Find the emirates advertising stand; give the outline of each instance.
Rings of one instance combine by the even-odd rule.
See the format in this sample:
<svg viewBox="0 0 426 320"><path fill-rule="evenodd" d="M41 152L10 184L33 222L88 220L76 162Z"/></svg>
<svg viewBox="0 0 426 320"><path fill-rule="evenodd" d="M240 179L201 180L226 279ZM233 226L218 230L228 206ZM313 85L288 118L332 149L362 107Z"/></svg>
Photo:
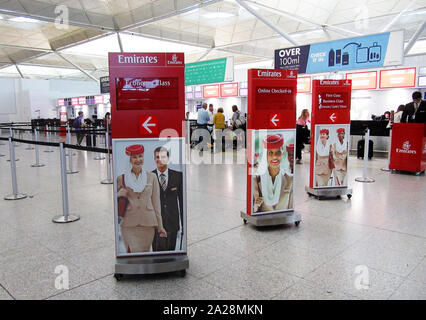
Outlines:
<svg viewBox="0 0 426 320"><path fill-rule="evenodd" d="M347 165L349 152L350 128L351 80L313 80L312 103L311 142L310 175L310 179L309 186L304 187L308 194L317 197L321 199L325 197L337 197L343 195L347 195L350 199L352 195L352 189L348 189Z"/></svg>
<svg viewBox="0 0 426 320"><path fill-rule="evenodd" d="M294 159L296 132L295 128L297 81L297 71L293 70L249 69L248 74L248 86L247 153L247 203L246 212L240 212L243 220L257 226L267 226L294 223L298 226L301 220L300 214L294 213L293 189Z"/></svg>
<svg viewBox="0 0 426 320"><path fill-rule="evenodd" d="M186 169L184 159L184 133L182 128L185 112L184 91L184 53L109 53L110 88L112 119L112 140L116 252L115 276L118 281L126 274L148 274L178 271L183 277L189 265L187 254L186 219Z"/></svg>

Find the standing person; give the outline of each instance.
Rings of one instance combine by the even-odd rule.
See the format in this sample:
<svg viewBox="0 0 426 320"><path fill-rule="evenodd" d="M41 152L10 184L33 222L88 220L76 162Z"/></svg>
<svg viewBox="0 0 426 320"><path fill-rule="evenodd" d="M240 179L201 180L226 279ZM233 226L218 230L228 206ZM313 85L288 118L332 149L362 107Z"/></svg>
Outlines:
<svg viewBox="0 0 426 320"><path fill-rule="evenodd" d="M332 147L335 168L333 170L334 181L337 186L343 185L346 177L347 171L348 149L348 143L345 139L345 128L338 128L336 132L337 134L338 140Z"/></svg>
<svg viewBox="0 0 426 320"><path fill-rule="evenodd" d="M264 149L262 159L257 170L258 175L253 175L253 192L254 212L263 212L292 209L292 193L293 177L288 175L281 167L281 163L284 155L284 137L280 134L268 135L263 140L263 145Z"/></svg>
<svg viewBox="0 0 426 320"><path fill-rule="evenodd" d="M214 111L213 104L209 104L208 110L209 118L208 125L207 127L211 135L210 147L213 147L213 123ZM213 152L213 149L212 150Z"/></svg>
<svg viewBox="0 0 426 320"><path fill-rule="evenodd" d="M331 145L329 141L329 129L321 129L319 139L315 147L316 149L316 160L315 164L316 186L327 186L331 175L332 171L329 164L331 151Z"/></svg>
<svg viewBox="0 0 426 320"><path fill-rule="evenodd" d="M412 94L412 96L413 102L406 104L406 105L403 112L401 120L402 123L426 123L426 101L422 100L422 96L421 92L417 91Z"/></svg>
<svg viewBox="0 0 426 320"><path fill-rule="evenodd" d="M203 103L201 108L198 110L197 125L197 129L200 129L207 130L207 126L210 119L207 109L207 103ZM198 142L200 150L205 149L200 145L203 140L203 135L200 135L199 141ZM208 141L204 142L207 143L207 142Z"/></svg>
<svg viewBox="0 0 426 320"><path fill-rule="evenodd" d="M73 128L76 129L77 133L76 132L77 138L77 146L81 146L81 143L85 135L86 134L82 131L82 127L83 128L86 126L84 122L84 115L82 111L79 111L78 113L78 117L74 120L73 124Z"/></svg>
<svg viewBox="0 0 426 320"><path fill-rule="evenodd" d="M234 131L238 129L239 129L235 135L237 140L237 146L235 147L238 147L238 140L242 141L246 141L245 140L243 136L246 132L241 132L241 130L245 130L245 125L246 121L245 120L245 116L241 114L241 113L236 105L233 105L232 108L233 114L231 120L231 129Z"/></svg>
<svg viewBox="0 0 426 320"><path fill-rule="evenodd" d="M118 215L123 218L120 224L121 232L124 244L128 253L148 252L153 243L155 231L157 231L160 237L167 238L167 233L163 226L161 213L160 188L156 174L143 170L144 156L144 145L136 144L127 147L125 150L126 155L129 156L129 167L124 174L120 175L117 179Z"/></svg>
<svg viewBox="0 0 426 320"><path fill-rule="evenodd" d="M302 151L304 148L304 143L309 140L310 131L308 128L307 124L310 122L309 117L309 113L308 109L303 109L301 114L298 119L296 123L296 163L301 165L302 161Z"/></svg>
<svg viewBox="0 0 426 320"><path fill-rule="evenodd" d="M176 250L176 241L179 230L181 230L181 238L182 240L184 223L183 216L183 177L182 173L168 168L169 158L169 151L163 147L157 147L154 152L154 159L156 163L157 169L152 172L156 174L160 187L161 214L164 228L167 230L167 238L160 237L158 232L156 230L153 245L153 251L172 251Z"/></svg>
<svg viewBox="0 0 426 320"><path fill-rule="evenodd" d="M402 117L402 116L404 109L405 105L402 104L401 106L400 104L397 110L398 111L394 113L394 118L393 123L401 123Z"/></svg>
<svg viewBox="0 0 426 320"><path fill-rule="evenodd" d="M222 107L220 107L219 109L218 107L218 112L214 115L213 119L214 129L215 127L216 147L217 152L219 149L220 144L222 149L224 152L225 146L225 140L223 135L223 131L225 128L225 120L224 111ZM221 138L221 143L217 143L219 138Z"/></svg>

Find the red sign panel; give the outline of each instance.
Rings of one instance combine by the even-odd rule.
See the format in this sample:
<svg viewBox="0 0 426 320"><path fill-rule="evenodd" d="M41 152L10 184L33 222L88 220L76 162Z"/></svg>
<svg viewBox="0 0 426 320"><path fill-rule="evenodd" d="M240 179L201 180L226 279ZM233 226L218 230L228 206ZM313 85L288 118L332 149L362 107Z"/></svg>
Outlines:
<svg viewBox="0 0 426 320"><path fill-rule="evenodd" d="M221 84L220 87L220 92L221 97L231 97L238 96L238 83L229 83L225 84Z"/></svg>
<svg viewBox="0 0 426 320"><path fill-rule="evenodd" d="M64 99L58 99L57 102L57 106L65 106L65 104Z"/></svg>
<svg viewBox="0 0 426 320"><path fill-rule="evenodd" d="M346 75L346 79L352 80L352 90L359 90L376 89L377 87L377 71L368 71L370 72L348 73Z"/></svg>
<svg viewBox="0 0 426 320"><path fill-rule="evenodd" d="M426 134L424 124L404 123L395 123L392 129L391 154L389 168L393 170L397 170L413 172L420 172L426 170Z"/></svg>
<svg viewBox="0 0 426 320"><path fill-rule="evenodd" d="M95 95L94 98L95 104L102 104L104 103L104 99L103 95Z"/></svg>
<svg viewBox="0 0 426 320"><path fill-rule="evenodd" d="M311 91L311 77L298 77L297 82L297 92L300 93L310 93Z"/></svg>
<svg viewBox="0 0 426 320"><path fill-rule="evenodd" d="M86 97L79 97L78 100L78 105L85 105L86 103Z"/></svg>
<svg viewBox="0 0 426 320"><path fill-rule="evenodd" d="M117 110L140 110L163 109L178 109L178 98L179 92L178 79L176 78L165 77L157 78L137 78L127 77L125 78L116 78L116 96Z"/></svg>
<svg viewBox="0 0 426 320"><path fill-rule="evenodd" d="M416 68L407 68L403 69L381 70L380 73L380 88L392 88L411 87L415 87L416 75Z"/></svg>
<svg viewBox="0 0 426 320"><path fill-rule="evenodd" d="M311 155L315 155L316 149L315 141L316 135L316 126L321 125L350 124L351 89L351 80L313 80L312 103L311 128ZM315 156L311 156L310 163L310 188L314 188L314 178ZM346 141L349 141L349 133L346 131ZM324 131L328 132L331 131L327 129Z"/></svg>
<svg viewBox="0 0 426 320"><path fill-rule="evenodd" d="M134 138L146 136L157 137L164 129L171 129L176 131L181 138L183 136L182 125L185 114L184 53L109 53L111 118L120 126L113 126L112 135L113 139L126 138Z"/></svg>
<svg viewBox="0 0 426 320"><path fill-rule="evenodd" d="M203 86L203 98L215 98L219 97L219 85L207 85Z"/></svg>

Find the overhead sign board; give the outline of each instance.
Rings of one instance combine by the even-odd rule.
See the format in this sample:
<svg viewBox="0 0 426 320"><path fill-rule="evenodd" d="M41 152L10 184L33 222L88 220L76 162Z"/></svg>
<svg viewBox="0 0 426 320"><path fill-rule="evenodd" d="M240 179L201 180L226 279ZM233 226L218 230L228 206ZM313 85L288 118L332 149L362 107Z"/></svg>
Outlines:
<svg viewBox="0 0 426 320"><path fill-rule="evenodd" d="M403 44L404 36L403 31L395 31L391 32L338 40L275 50L275 69L297 69L299 74L308 73L315 73L367 68L401 65L403 62Z"/></svg>
<svg viewBox="0 0 426 320"><path fill-rule="evenodd" d="M228 57L219 59L198 62L190 63L185 65L185 85L203 84L221 82L233 81L234 75L234 62L233 57Z"/></svg>
<svg viewBox="0 0 426 320"><path fill-rule="evenodd" d="M100 78L100 93L109 93L109 76L105 76Z"/></svg>
<svg viewBox="0 0 426 320"><path fill-rule="evenodd" d="M297 93L310 93L311 91L311 77L298 77L297 82Z"/></svg>
<svg viewBox="0 0 426 320"><path fill-rule="evenodd" d="M416 73L416 68L405 68L401 69L381 70L380 73L380 89L387 88L394 88L411 87L415 87Z"/></svg>
<svg viewBox="0 0 426 320"><path fill-rule="evenodd" d="M348 79L352 80L352 90L357 90L376 89L377 87L377 71L370 71L366 72L352 73L347 73L346 75L346 79Z"/></svg>

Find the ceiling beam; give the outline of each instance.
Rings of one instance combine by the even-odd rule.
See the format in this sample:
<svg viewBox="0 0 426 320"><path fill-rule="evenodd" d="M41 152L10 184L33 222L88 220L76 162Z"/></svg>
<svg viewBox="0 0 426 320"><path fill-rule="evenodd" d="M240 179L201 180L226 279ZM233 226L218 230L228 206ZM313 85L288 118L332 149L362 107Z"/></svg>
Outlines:
<svg viewBox="0 0 426 320"><path fill-rule="evenodd" d="M426 20L424 20L413 35L409 41L407 45L404 50L404 55L407 55L409 51L410 51L421 34L425 28L426 26Z"/></svg>
<svg viewBox="0 0 426 320"><path fill-rule="evenodd" d="M290 35L284 32L277 27L254 10L250 5L246 3L242 0L235 0L240 6L246 10L255 17L261 21L285 39L294 45L297 46L299 45Z"/></svg>
<svg viewBox="0 0 426 320"><path fill-rule="evenodd" d="M215 47L213 47L209 49L204 53L196 60L197 62L200 61L210 54L211 52L214 48Z"/></svg>
<svg viewBox="0 0 426 320"><path fill-rule="evenodd" d="M20 75L23 80L24 78L24 76L17 64L15 64L15 67L18 72Z"/></svg>
<svg viewBox="0 0 426 320"><path fill-rule="evenodd" d="M139 22L119 29L119 31L126 31L140 27L149 24L169 18L182 14L190 12L201 8L204 7L212 5L216 3L222 2L224 0L205 0L191 6L186 7L179 10L171 11L173 12L169 13L156 17L152 17L144 21Z"/></svg>
<svg viewBox="0 0 426 320"><path fill-rule="evenodd" d="M388 31L395 22L410 8L415 1L416 0L411 0L408 5L393 18L381 31L381 32L385 32Z"/></svg>
<svg viewBox="0 0 426 320"><path fill-rule="evenodd" d="M65 57L60 53L56 51L55 52L56 54L65 61L67 62L75 68L82 72L84 74L88 77L95 81L95 82L99 82L99 80L77 65L75 64L71 61Z"/></svg>
<svg viewBox="0 0 426 320"><path fill-rule="evenodd" d="M121 40L120 32L117 32L116 35L117 35L117 39L120 50L120 52L124 52L123 49L122 38Z"/></svg>

